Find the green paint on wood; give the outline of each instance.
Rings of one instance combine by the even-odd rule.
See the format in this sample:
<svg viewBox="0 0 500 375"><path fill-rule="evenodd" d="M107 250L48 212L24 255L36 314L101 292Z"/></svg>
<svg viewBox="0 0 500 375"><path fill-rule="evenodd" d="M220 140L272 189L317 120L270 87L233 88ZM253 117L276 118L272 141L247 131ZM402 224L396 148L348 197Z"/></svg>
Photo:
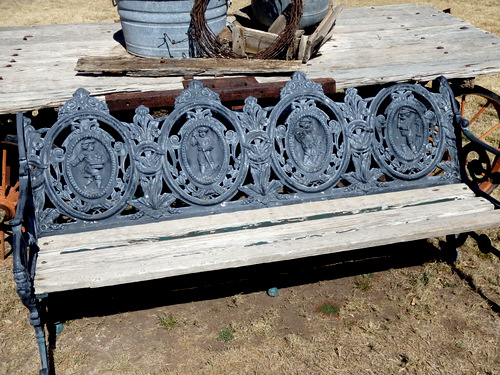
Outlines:
<svg viewBox="0 0 500 375"><path fill-rule="evenodd" d="M296 217L273 221L268 220L240 226L230 226L213 230L209 230L199 231L195 230L179 235L167 236L163 236L156 238L148 238L130 241L129 244L136 244L152 242L164 242L187 238L192 238L249 230L274 227L295 223L306 222L335 218L336 217L348 216L391 210L396 208L413 207L421 206L430 204L441 203L455 200L455 198L443 198L443 199L399 206L390 205L386 206L379 206L359 209L352 211L339 211L301 217ZM60 254L67 254L81 252L87 252L127 246L121 244L116 246L106 246L90 249L82 249L63 251ZM257 242L248 246L256 246L266 244L266 242ZM297 238L302 239L307 237Z"/></svg>

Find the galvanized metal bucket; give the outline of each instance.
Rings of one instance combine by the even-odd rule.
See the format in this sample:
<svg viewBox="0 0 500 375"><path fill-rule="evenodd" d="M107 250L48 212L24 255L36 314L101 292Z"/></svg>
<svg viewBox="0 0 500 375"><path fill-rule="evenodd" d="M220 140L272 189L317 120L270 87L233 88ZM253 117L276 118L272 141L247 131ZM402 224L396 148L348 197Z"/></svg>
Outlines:
<svg viewBox="0 0 500 375"><path fill-rule="evenodd" d="M127 51L132 54L143 57L161 57L165 58L176 57L198 57L198 53L189 35L190 13L195 0L117 0L118 12L119 13ZM227 4L225 0L210 0L205 16L207 24L214 34L218 34L226 25Z"/></svg>
<svg viewBox="0 0 500 375"><path fill-rule="evenodd" d="M252 11L256 19L261 23L269 27L274 21L286 8L291 2L291 0L252 0L251 3ZM329 0L307 0L304 8L302 17L298 28L303 29L319 23L323 19L327 12L328 8Z"/></svg>

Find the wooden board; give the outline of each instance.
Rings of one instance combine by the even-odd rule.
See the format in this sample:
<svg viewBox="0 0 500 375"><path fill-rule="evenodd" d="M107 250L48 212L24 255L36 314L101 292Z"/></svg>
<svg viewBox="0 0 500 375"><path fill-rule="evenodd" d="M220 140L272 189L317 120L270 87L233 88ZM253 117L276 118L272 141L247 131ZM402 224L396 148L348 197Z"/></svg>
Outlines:
<svg viewBox="0 0 500 375"><path fill-rule="evenodd" d="M450 78L468 78L487 74L500 73L500 38L477 28L449 14L443 13L432 7L409 4L378 7L344 8L337 18L332 39L320 48L320 55L310 60L300 68L311 78L333 77L339 88L415 80L429 80L443 74ZM81 75L74 71L78 59L87 56L123 57L128 55L120 42L120 23L96 23L89 24L7 27L0 28L0 114L46 107L54 107L67 100L78 87L84 87L96 96L121 92L143 92L174 89L182 89L182 77L125 77L115 76L97 77ZM254 74L259 82L282 81L283 76L261 76Z"/></svg>
<svg viewBox="0 0 500 375"><path fill-rule="evenodd" d="M482 229L500 225L500 214L484 199L475 197L465 185L457 184L430 188L254 210L103 230L95 232L44 237L39 240L41 250L38 258L35 288L38 294L81 288L89 288L141 281L172 276L311 256Z"/></svg>
<svg viewBox="0 0 500 375"><path fill-rule="evenodd" d="M274 74L289 73L298 70L301 66L300 62L294 61L247 59L210 59L206 58L192 59L175 58L167 59L148 59L130 56L116 57L107 57L92 56L79 59L75 70L83 73L100 75L103 74L111 74L144 77L150 76L155 77L181 76L188 75L216 76L223 75L239 75L247 73L256 74L268 74L272 71Z"/></svg>

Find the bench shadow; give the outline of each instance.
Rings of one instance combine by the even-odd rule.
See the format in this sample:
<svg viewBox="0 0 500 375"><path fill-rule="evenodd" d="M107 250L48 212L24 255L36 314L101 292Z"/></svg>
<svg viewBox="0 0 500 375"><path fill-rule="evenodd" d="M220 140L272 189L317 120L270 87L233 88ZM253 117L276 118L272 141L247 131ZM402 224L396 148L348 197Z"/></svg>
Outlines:
<svg viewBox="0 0 500 375"><path fill-rule="evenodd" d="M180 276L151 281L94 289L78 290L51 294L48 298L49 322L64 322L70 320L124 313L194 302L230 297L239 294L248 294L258 292L263 292L272 287L285 288L372 273L421 265L434 261L443 261L445 257L443 251L446 247L446 243L440 243L437 247L425 240L409 242L338 253L295 260ZM56 324L48 324L48 342L49 362L52 374L57 374L54 365L54 352L57 346ZM500 307L477 290L472 280L453 266L459 277L467 281L470 287L481 295L492 307L493 311L500 315Z"/></svg>
<svg viewBox="0 0 500 375"><path fill-rule="evenodd" d="M51 294L47 300L52 321L61 322L69 320L129 312L185 303L229 297L238 294L247 294L267 290L272 287L284 288L313 283L326 280L334 280L351 276L419 265L432 260L440 259L440 250L426 241L422 240L413 242L366 249L280 262L173 277L158 280L94 289L86 289Z"/></svg>

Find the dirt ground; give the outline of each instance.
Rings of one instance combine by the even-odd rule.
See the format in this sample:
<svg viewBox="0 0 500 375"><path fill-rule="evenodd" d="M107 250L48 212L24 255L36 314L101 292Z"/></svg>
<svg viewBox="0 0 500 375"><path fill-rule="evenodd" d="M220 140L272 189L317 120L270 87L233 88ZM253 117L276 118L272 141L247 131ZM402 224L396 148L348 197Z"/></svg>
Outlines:
<svg viewBox="0 0 500 375"><path fill-rule="evenodd" d="M55 320L64 322L64 330L57 337L52 331L50 350L57 375L84 374L110 375L201 374L500 374L500 251L483 254L471 238L462 246L460 260L453 266L440 260L441 238L368 250L269 265L222 271L79 293L62 293L49 297ZM35 374L40 367L33 329L28 322L28 314L16 295L12 274L12 255L0 264L0 375ZM0 25L60 22L53 12L58 6L68 22L111 21L117 17L114 9L107 1L91 0L84 8L79 1L3 0L0 4ZM500 36L499 20L500 6L496 0L439 1L421 1L441 9L452 8L453 14ZM500 93L500 80L497 75L479 79L481 85ZM348 6L367 6L401 2L401 1L351 1ZM500 248L500 229L486 231L496 249ZM272 286L278 287L279 295L271 298L265 291ZM19 13L34 10L37 16L17 17Z"/></svg>
<svg viewBox="0 0 500 375"><path fill-rule="evenodd" d="M500 310L499 253L482 254L471 240L463 247L460 261L454 266L439 261L439 242L435 239L371 250L270 266L249 267L241 270L219 272L89 292L56 295L49 302L58 313L55 319L65 321L65 329L50 346L57 374L384 374L499 374ZM35 374L38 364L34 334L27 320L27 313L16 297L11 275L11 265L8 259L0 267L0 282L2 301L0 309L0 374ZM269 286L278 286L278 297L269 297L265 291ZM496 231L489 233L496 240Z"/></svg>

